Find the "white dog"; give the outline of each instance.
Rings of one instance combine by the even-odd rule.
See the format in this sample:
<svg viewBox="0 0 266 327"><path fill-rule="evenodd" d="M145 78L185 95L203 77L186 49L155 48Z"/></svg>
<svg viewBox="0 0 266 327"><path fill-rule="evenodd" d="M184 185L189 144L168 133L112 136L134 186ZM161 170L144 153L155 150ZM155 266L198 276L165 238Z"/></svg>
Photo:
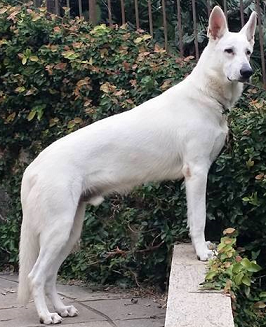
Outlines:
<svg viewBox="0 0 266 327"><path fill-rule="evenodd" d="M206 187L208 170L224 145L228 130L227 123L224 111L232 107L241 95L244 81L248 80L252 73L249 61L253 49L256 24L256 12L252 13L249 20L239 33L229 33L224 13L219 7L215 7L210 15L208 31L209 42L194 70L185 80L160 95L129 111L104 119L64 137L47 147L30 165L25 171L22 182L21 198L23 210L23 218L20 245L20 268L18 297L21 302L26 303L32 293L41 322L48 324L61 323L62 317L78 315L74 306L65 306L56 292L56 276L60 266L80 237L86 204L99 205L107 195L115 192L120 193L127 192L137 185L152 181L172 180L185 178L188 212L188 223L193 245L200 260L207 260L212 254L206 243L204 234L206 215ZM54 306L56 313L50 313L46 305L45 294L49 297Z"/></svg>

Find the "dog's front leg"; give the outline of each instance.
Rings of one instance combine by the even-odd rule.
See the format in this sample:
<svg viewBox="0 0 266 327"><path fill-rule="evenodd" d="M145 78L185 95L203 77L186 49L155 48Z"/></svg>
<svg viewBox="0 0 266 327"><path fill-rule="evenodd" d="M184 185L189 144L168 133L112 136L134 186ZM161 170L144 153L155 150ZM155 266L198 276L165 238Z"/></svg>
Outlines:
<svg viewBox="0 0 266 327"><path fill-rule="evenodd" d="M185 177L185 182L186 188L188 224L190 230L190 234L194 248L199 259L203 261L208 260L208 258L212 257L213 252L208 249L205 239L205 233L204 235L206 220L206 192L208 169L209 169L205 164L200 165L198 164L186 164L183 169L183 173Z"/></svg>

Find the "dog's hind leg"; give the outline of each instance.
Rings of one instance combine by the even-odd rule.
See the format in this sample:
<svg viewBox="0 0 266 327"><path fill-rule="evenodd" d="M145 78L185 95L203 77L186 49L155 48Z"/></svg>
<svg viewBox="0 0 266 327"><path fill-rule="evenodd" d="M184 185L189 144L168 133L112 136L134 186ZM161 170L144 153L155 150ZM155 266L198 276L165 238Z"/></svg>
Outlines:
<svg viewBox="0 0 266 327"><path fill-rule="evenodd" d="M72 305L68 306L65 306L61 299L56 290L56 285L57 273L62 263L70 252L78 240L80 236L83 224L84 217L86 205L83 201L78 206L75 216L74 223L70 235L69 239L67 243L56 258L54 259L54 263L50 266L50 270L48 276L45 287L46 294L50 299L54 306L56 312L60 314L60 316L64 317L69 316L75 316L78 314L78 310Z"/></svg>
<svg viewBox="0 0 266 327"><path fill-rule="evenodd" d="M48 223L41 232L40 237L40 250L38 258L32 270L29 275L30 284L31 284L32 293L37 311L41 322L47 324L56 324L61 322L62 318L56 313L50 313L46 305L44 289L51 268L55 263L60 254L64 252L64 248L66 247L69 240L74 223L75 212L76 210L71 202L68 205L66 204L64 209L57 208L57 211L53 210L49 210L46 214L49 215Z"/></svg>

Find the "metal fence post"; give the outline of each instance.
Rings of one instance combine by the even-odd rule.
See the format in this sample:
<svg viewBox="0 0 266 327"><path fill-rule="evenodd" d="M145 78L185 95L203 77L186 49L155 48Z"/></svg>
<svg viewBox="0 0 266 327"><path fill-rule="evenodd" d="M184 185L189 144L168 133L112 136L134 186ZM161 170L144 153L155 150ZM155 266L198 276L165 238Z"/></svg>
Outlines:
<svg viewBox="0 0 266 327"><path fill-rule="evenodd" d="M261 61L262 75L264 87L266 90L266 72L265 63L264 50L263 33L261 16L261 12L260 1L258 0L256 0L256 9L258 17L258 23L259 37L260 49Z"/></svg>
<svg viewBox="0 0 266 327"><path fill-rule="evenodd" d="M89 20L92 25L96 25L96 0L89 0Z"/></svg>

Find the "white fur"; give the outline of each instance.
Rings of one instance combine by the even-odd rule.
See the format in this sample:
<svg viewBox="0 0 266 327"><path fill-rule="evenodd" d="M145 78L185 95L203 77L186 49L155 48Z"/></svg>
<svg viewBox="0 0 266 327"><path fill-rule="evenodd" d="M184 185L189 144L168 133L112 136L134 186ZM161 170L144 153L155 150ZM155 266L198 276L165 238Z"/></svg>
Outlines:
<svg viewBox="0 0 266 327"><path fill-rule="evenodd" d="M122 193L130 191L134 186L147 182L178 179L185 178L188 210L188 223L192 240L197 256L202 260L207 260L212 254L206 244L204 234L206 215L206 188L208 169L223 147L228 130L226 118L222 113L223 109L232 107L241 94L242 90L240 71L243 65L249 63L249 57L246 53L247 49L252 50L256 22L254 12L247 24L240 33L229 33L223 12L219 7L215 7L210 18L208 35L210 40L193 72L182 82L160 95L129 111L104 119L77 131L55 142L41 152L25 171L22 182L21 196L23 213L20 248L19 300L26 303L32 293L40 319L46 324L53 324L61 322L61 316L74 316L78 311L72 306L65 307L56 291L56 277L58 269L80 236L85 209L85 201L93 205L99 205L107 195L115 192ZM51 300L57 313L49 313L45 299L45 292ZM223 50L229 47L235 47L233 56Z"/></svg>

